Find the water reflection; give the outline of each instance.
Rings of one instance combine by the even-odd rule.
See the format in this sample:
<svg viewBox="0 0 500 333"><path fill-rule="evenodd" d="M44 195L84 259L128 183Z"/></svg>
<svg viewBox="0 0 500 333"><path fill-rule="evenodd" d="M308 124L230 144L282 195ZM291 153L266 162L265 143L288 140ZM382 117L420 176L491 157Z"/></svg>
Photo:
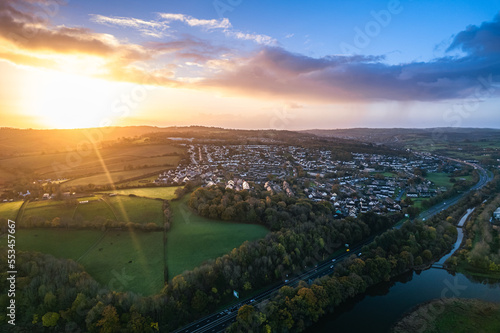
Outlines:
<svg viewBox="0 0 500 333"><path fill-rule="evenodd" d="M364 293L345 303L331 314L326 316L318 323L307 331L311 333L322 332L389 332L392 325L406 313L422 303L439 298L461 297L466 298L476 298L491 301L500 302L500 285L499 281L466 276L460 273L454 273L439 269L430 269L425 271L411 272L399 276L391 281L371 287Z"/></svg>

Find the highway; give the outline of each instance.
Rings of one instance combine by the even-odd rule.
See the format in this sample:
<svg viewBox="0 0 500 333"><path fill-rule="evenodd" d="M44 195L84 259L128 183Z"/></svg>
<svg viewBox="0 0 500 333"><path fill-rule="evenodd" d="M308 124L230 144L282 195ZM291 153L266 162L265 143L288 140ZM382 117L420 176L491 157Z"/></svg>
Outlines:
<svg viewBox="0 0 500 333"><path fill-rule="evenodd" d="M300 281L304 281L311 283L317 278L333 273L336 264L352 254L359 254L362 247L367 244L373 241L374 235L365 241L349 249L351 251L342 254L334 258L323 261L319 263L314 267L299 275L292 278L286 282L282 282L273 286L257 295L253 297L242 301L237 304L233 305L228 308L217 313L211 314L178 330L174 331L176 333L190 333L213 332L223 332L229 325L235 321L237 314L239 308L246 304L256 305L269 298L276 293L284 286L296 287Z"/></svg>
<svg viewBox="0 0 500 333"><path fill-rule="evenodd" d="M236 320L237 313L239 308L246 304L256 305L270 298L284 286L287 285L293 287L297 286L300 281L304 281L310 283L320 277L333 273L336 264L353 254L359 255L362 247L372 242L375 236L373 236L363 242L351 248L349 252L346 252L334 258L323 261L319 263L314 267L293 278L286 282L282 282L274 285L268 289L251 298L244 300L221 311L207 316L178 330L173 333L191 333L214 332L222 332ZM480 166L461 161L455 160L459 162L471 165L478 170L480 179L477 184L467 191L453 198L446 200L446 202L435 205L426 211L421 213L417 218L423 220L427 219L457 203L461 199L469 192L481 188L492 179L492 176Z"/></svg>
<svg viewBox="0 0 500 333"><path fill-rule="evenodd" d="M478 172L479 176L479 180L477 184L472 187L467 191L456 196L448 199L444 202L436 205L421 213L417 218L423 220L428 219L440 212L454 205L469 193L469 192L480 189L493 179L492 175L486 170L479 165L473 164L467 162L461 161L455 159L447 158L447 159L466 164L473 166Z"/></svg>

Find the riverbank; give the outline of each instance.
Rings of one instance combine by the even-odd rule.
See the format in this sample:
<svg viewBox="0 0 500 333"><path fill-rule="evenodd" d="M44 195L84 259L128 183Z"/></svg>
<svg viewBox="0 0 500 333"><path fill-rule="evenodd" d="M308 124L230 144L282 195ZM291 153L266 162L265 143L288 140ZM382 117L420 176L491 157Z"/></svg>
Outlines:
<svg viewBox="0 0 500 333"><path fill-rule="evenodd" d="M435 300L422 304L412 311L406 314L401 320L396 323L391 331L393 333L414 333L418 332L422 333L447 332L473 332L496 333L500 332L500 304L474 299L461 299L454 298L450 299L441 299Z"/></svg>

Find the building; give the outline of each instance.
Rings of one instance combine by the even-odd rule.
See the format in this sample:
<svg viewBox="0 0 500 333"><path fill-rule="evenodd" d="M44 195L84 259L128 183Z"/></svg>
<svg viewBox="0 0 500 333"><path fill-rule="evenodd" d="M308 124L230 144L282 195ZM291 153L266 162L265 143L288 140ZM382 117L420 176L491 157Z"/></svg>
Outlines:
<svg viewBox="0 0 500 333"><path fill-rule="evenodd" d="M498 208L494 211L493 216L495 220L500 221L500 207Z"/></svg>

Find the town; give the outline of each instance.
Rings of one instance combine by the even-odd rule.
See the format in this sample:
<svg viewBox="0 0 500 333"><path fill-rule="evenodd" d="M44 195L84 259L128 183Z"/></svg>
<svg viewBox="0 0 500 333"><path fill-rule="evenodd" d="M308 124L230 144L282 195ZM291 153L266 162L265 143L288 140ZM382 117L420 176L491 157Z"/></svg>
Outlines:
<svg viewBox="0 0 500 333"><path fill-rule="evenodd" d="M185 184L190 181L197 181L204 186L212 186L221 185L238 191L251 189L249 183L259 184L272 193L284 192L289 196L303 196L315 201L327 200L333 204L338 218L350 216L357 217L359 213L373 212L380 213L402 211L402 198L430 198L448 191L446 187L437 185L421 176L431 173L441 172L452 175L463 171L464 166L460 163L446 160L429 154L406 152L405 156L353 153L345 160L332 159L330 149L318 150L295 146L267 145L229 145L193 144L185 142L189 157L175 169L162 172L153 182L158 185L169 186ZM458 177L458 181L466 179Z"/></svg>

